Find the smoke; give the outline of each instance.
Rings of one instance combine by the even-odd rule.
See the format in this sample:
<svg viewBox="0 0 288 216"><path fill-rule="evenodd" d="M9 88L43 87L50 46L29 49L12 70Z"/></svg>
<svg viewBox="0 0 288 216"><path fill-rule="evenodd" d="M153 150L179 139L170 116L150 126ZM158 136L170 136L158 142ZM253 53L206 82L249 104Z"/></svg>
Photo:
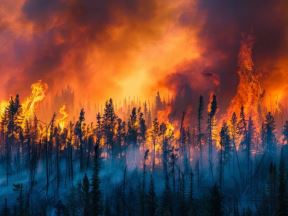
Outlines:
<svg viewBox="0 0 288 216"><path fill-rule="evenodd" d="M34 81L40 79L48 83L50 90L58 89L64 85L71 84L81 95L84 87L86 98L96 95L101 98L106 98L116 93L121 94L129 81L129 77L136 75L134 80L141 84L141 68L146 58L150 57L150 47L160 43L168 25L173 23L173 14L176 10L172 4L154 0L145 1L141 0L135 1L126 0L118 1L100 1L84 0L68 1L61 0L45 1L27 0L19 1L17 7L12 7L7 0L4 4L4 9L10 10L14 18L9 18L9 13L1 13L0 17L4 20L1 26L1 41L6 41L6 47L1 54L6 62L1 68L5 77L2 82L7 93L18 91L22 93ZM150 62L143 73L148 73L154 66Z"/></svg>
<svg viewBox="0 0 288 216"><path fill-rule="evenodd" d="M201 60L197 60L200 67L195 68L195 61L193 61L187 66L185 70L176 70L172 80L170 76L168 78L170 84L177 86L175 104L180 104L181 109L189 109L195 101L191 100L196 95L203 94L207 97L213 90L219 97L222 110L225 110L231 99L236 92L238 80L237 73L237 61L239 49L243 34L251 34L257 39L253 51L253 57L256 70L261 74L263 84L267 94L272 93L278 88L282 88L280 94L287 90L287 68L283 62L287 62L288 58L287 51L288 46L287 41L288 36L287 31L288 21L287 17L288 5L287 1L279 0L274 1L270 0L259 1L239 0L232 1L226 0L217 1L208 0L204 1L197 1L196 8L192 14L190 8L183 11L179 24L189 28L194 28L195 24L201 27L197 35L198 42L202 50ZM280 80L281 87L277 86ZM185 95L181 101L181 95ZM180 107L178 105L174 110Z"/></svg>
<svg viewBox="0 0 288 216"><path fill-rule="evenodd" d="M263 75L263 82L267 89L273 89L280 76L283 86L287 79L285 66L287 62L287 2L283 0L264 0L260 1L238 0L231 1L227 0L216 1L185 0L170 2L159 0L121 0L117 1L83 0L17 0L13 5L10 1L4 0L0 14L1 20L0 25L1 61L0 65L1 75L1 98L6 97L11 94L19 93L24 95L28 93L30 84L40 79L47 83L50 91L55 93L68 85L75 89L76 97L87 100L104 100L110 97L124 98L126 96L150 97L158 90L169 92L176 98L174 112L192 109L192 104L200 94L209 95L212 91L221 96L220 100L223 106L227 105L235 92L238 81L237 74L237 59L242 33L253 33L256 39L254 54L255 65Z"/></svg>

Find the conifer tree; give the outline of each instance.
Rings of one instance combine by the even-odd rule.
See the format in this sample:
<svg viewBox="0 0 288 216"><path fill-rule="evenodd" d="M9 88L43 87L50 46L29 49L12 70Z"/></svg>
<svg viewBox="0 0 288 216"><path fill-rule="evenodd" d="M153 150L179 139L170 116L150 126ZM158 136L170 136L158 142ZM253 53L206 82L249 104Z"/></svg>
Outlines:
<svg viewBox="0 0 288 216"><path fill-rule="evenodd" d="M137 143L138 132L137 121L137 115L136 108L134 107L131 112L131 113L128 123L128 135L127 133L128 139L128 144L135 146L139 145Z"/></svg>
<svg viewBox="0 0 288 216"><path fill-rule="evenodd" d="M146 215L145 214L145 203L146 187L146 162L148 158L148 156L149 150L146 150L144 154L143 167L143 171L142 169L143 174L142 179L142 184L140 192L140 207L141 211L140 211L142 216Z"/></svg>
<svg viewBox="0 0 288 216"><path fill-rule="evenodd" d="M55 127L54 132L55 145L56 155L56 176L57 188L57 192L59 191L60 183L60 138L59 131L58 127ZM80 158L80 161L81 161L82 158ZM81 157L82 153L81 153L80 157Z"/></svg>
<svg viewBox="0 0 288 216"><path fill-rule="evenodd" d="M239 160L238 153L236 146L238 138L237 125L238 121L237 116L235 112L233 112L230 122L231 128L230 126L231 138L232 158L233 158L232 161L233 165L232 166L233 170L233 174L235 174L235 164L237 164L238 170L241 177L241 169Z"/></svg>
<svg viewBox="0 0 288 216"><path fill-rule="evenodd" d="M15 144L16 137L19 131L21 122L21 117L20 119L21 111L21 107L19 97L17 94L14 100L12 96L7 107L6 108L4 115L3 122L5 126L6 127L4 131L6 131L5 136L5 150L6 170L6 183L8 186L8 180L11 170L12 150L13 144Z"/></svg>
<svg viewBox="0 0 288 216"><path fill-rule="evenodd" d="M217 100L216 95L213 95L212 97L212 101L211 101L209 110L208 115L208 156L210 172L211 177L213 178L213 167L212 162L213 140L213 130L215 122L215 117L217 110Z"/></svg>
<svg viewBox="0 0 288 216"><path fill-rule="evenodd" d="M139 141L137 141L141 144L143 144L146 140L146 134L147 128L146 123L144 118L144 114L142 112L141 113L139 108L139 110L138 115L139 121L138 119L139 125Z"/></svg>
<svg viewBox="0 0 288 216"><path fill-rule="evenodd" d="M71 122L70 122L69 126L69 130L67 138L67 169L69 181L70 179L73 183L74 172L73 171L73 149L72 142L73 134L72 136L73 132L73 126Z"/></svg>
<svg viewBox="0 0 288 216"><path fill-rule="evenodd" d="M251 174L251 153L253 145L254 131L254 124L252 118L250 117L248 121L247 135L246 138L246 147L247 163L247 170L248 176L252 175ZM251 177L247 177L249 178Z"/></svg>
<svg viewBox="0 0 288 216"><path fill-rule="evenodd" d="M241 149L244 150L246 149L247 133L247 123L245 111L244 112L244 108L245 107L241 106L240 113L240 118L238 124L238 134L240 135L241 141Z"/></svg>
<svg viewBox="0 0 288 216"><path fill-rule="evenodd" d="M84 145L84 135L83 126L85 119L85 114L84 109L81 109L78 121L76 122L75 129L75 134L78 136L80 144L80 170L83 171L84 167L84 149L83 151Z"/></svg>
<svg viewBox="0 0 288 216"><path fill-rule="evenodd" d="M115 154L120 156L121 159L123 155L123 151L125 147L124 145L126 132L125 131L125 122L121 121L123 120L119 118L117 120L117 124L116 128L117 128L115 140Z"/></svg>
<svg viewBox="0 0 288 216"><path fill-rule="evenodd" d="M105 137L105 142L107 149L111 151L110 154L114 155L114 150L115 152L114 145L114 131L116 123L117 117L114 110L114 107L112 99L110 97L110 100L105 103L105 105L102 123L103 130Z"/></svg>
<svg viewBox="0 0 288 216"><path fill-rule="evenodd" d="M226 122L224 122L220 133L220 143L221 149L220 149L219 168L219 184L222 189L224 178L224 173L225 165L229 159L230 155L231 145L231 140L230 138L228 126Z"/></svg>
<svg viewBox="0 0 288 216"><path fill-rule="evenodd" d="M102 136L102 127L101 116L99 112L96 117L96 126L95 133L97 140L100 140Z"/></svg>
<svg viewBox="0 0 288 216"><path fill-rule="evenodd" d="M153 121L152 128L152 135L151 135L153 146L153 157L152 168L154 172L155 167L156 151L157 137L158 139L159 133L159 123L157 118L156 117Z"/></svg>
<svg viewBox="0 0 288 216"><path fill-rule="evenodd" d="M202 166L203 158L203 154L202 137L203 137L202 130L202 122L203 116L204 104L204 100L202 94L199 98L199 103L197 116L198 126L198 127L197 144L200 150L200 166Z"/></svg>
<svg viewBox="0 0 288 216"><path fill-rule="evenodd" d="M100 167L100 149L99 144L98 142L95 146L94 164L93 171L92 179L91 184L91 215L93 216L97 216L101 215L102 210L101 206L102 198L101 200L100 181L99 175Z"/></svg>
<svg viewBox="0 0 288 216"><path fill-rule="evenodd" d="M168 152L169 150L169 160L170 172L172 176L173 189L173 193L177 192L176 191L176 175L175 177L176 171L176 164L178 159L177 152L177 151L173 146L171 150L169 148Z"/></svg>
<svg viewBox="0 0 288 216"><path fill-rule="evenodd" d="M275 152L276 148L276 141L275 128L276 130L275 120L270 111L266 116L264 128L265 140L265 144L266 150L270 153L271 153Z"/></svg>

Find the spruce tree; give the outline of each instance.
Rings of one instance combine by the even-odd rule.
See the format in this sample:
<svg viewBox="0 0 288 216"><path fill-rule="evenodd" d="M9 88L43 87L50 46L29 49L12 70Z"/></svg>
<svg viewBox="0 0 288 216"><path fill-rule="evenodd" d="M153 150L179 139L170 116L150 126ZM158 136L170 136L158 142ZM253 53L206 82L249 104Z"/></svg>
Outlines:
<svg viewBox="0 0 288 216"><path fill-rule="evenodd" d="M5 126L5 147L6 177L6 183L8 186L8 180L11 170L12 151L12 147L14 146L16 138L19 133L19 129L21 129L21 111L22 111L19 99L19 95L16 95L15 100L12 96L7 107L4 114L3 123Z"/></svg>
<svg viewBox="0 0 288 216"><path fill-rule="evenodd" d="M248 121L247 135L246 138L246 152L247 164L247 170L248 178L250 178L251 172L252 170L251 165L252 167L251 154L253 146L254 132L254 124L251 116Z"/></svg>
<svg viewBox="0 0 288 216"><path fill-rule="evenodd" d="M276 127L275 120L271 112L268 112L268 114L266 116L264 129L265 137L265 144L266 150L270 153L271 153L275 152L276 148L276 144L277 144L275 132Z"/></svg>
<svg viewBox="0 0 288 216"><path fill-rule="evenodd" d="M78 136L80 144L80 170L83 171L84 167L84 148L84 135L83 126L85 119L85 114L84 109L81 109L79 117L79 119L76 123L75 130L75 134Z"/></svg>
<svg viewBox="0 0 288 216"><path fill-rule="evenodd" d="M105 138L105 143L108 150L110 150L110 152L109 152L112 156L113 157L115 156L114 139L114 134L116 123L117 117L114 110L114 107L112 99L110 98L106 103L105 105L104 112L102 120L102 125Z"/></svg>
<svg viewBox="0 0 288 216"><path fill-rule="evenodd" d="M138 119L139 125L139 141L137 141L141 144L145 144L144 143L146 140L146 136L147 128L146 123L144 118L144 114L142 112L141 113L139 108L139 112L138 116L139 120Z"/></svg>
<svg viewBox="0 0 288 216"><path fill-rule="evenodd" d="M131 112L131 113L128 123L128 132L127 136L128 140L128 144L129 144L135 147L139 144L137 142L138 132L137 119L137 115L136 108L134 107Z"/></svg>
<svg viewBox="0 0 288 216"><path fill-rule="evenodd" d="M101 215L102 210L101 205L101 200L100 181L99 175L100 167L100 151L99 144L98 142L95 146L94 164L92 177L91 186L91 215L93 216L97 216Z"/></svg>
<svg viewBox="0 0 288 216"><path fill-rule="evenodd" d="M231 147L231 143L228 126L226 122L224 122L220 133L220 143L221 149L220 147L219 166L219 184L222 189L224 178L224 173L225 165L228 161L229 160Z"/></svg>

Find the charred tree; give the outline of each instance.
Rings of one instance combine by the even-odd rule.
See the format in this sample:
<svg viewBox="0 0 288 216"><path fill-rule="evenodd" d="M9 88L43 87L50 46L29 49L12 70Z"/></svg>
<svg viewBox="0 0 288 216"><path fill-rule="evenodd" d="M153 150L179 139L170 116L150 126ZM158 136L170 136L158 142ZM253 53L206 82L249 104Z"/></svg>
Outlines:
<svg viewBox="0 0 288 216"><path fill-rule="evenodd" d="M213 164L212 160L213 152L213 132L215 121L215 117L217 110L217 100L216 95L213 95L212 97L212 101L211 101L209 110L208 115L208 158L210 173L211 176L213 181L214 177L213 172Z"/></svg>
<svg viewBox="0 0 288 216"><path fill-rule="evenodd" d="M197 115L197 127L198 131L197 138L197 146L199 147L200 151L200 159L199 166L200 164L200 169L202 169L203 161L203 151L202 140L203 136L202 131L202 122L203 118L204 104L204 100L202 94L199 98L199 103Z"/></svg>

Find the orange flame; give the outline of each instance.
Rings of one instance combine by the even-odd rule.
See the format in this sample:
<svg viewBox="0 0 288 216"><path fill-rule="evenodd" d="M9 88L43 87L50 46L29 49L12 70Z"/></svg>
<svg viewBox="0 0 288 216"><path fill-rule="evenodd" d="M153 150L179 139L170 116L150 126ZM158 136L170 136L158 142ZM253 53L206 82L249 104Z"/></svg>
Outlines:
<svg viewBox="0 0 288 216"><path fill-rule="evenodd" d="M255 40L253 36L249 35L244 35L242 40L240 49L238 57L238 70L237 72L239 76L239 83L237 88L237 92L231 102L225 117L222 122L225 120L228 122L234 112L239 113L242 106L244 107L244 110L247 116L247 118L252 117L254 123L257 130L260 130L260 124L262 117L261 115L262 111L262 104L264 93L263 86L261 80L260 74L255 70L253 61L252 57L253 51L253 47Z"/></svg>
<svg viewBox="0 0 288 216"><path fill-rule="evenodd" d="M0 104L0 120L2 118L5 112L6 108L8 105L9 104L8 101L1 101Z"/></svg>
<svg viewBox="0 0 288 216"><path fill-rule="evenodd" d="M66 110L66 105L64 105L59 109L59 113L61 116L57 121L59 126L61 130L62 132L65 127L67 123L68 116L69 116Z"/></svg>
<svg viewBox="0 0 288 216"><path fill-rule="evenodd" d="M30 120L34 117L35 113L38 103L39 103L44 100L45 96L46 96L46 92L48 88L48 85L40 80L37 82L32 84L31 87L32 91L30 96L25 100L22 106L23 111L24 121L25 123L25 120Z"/></svg>

